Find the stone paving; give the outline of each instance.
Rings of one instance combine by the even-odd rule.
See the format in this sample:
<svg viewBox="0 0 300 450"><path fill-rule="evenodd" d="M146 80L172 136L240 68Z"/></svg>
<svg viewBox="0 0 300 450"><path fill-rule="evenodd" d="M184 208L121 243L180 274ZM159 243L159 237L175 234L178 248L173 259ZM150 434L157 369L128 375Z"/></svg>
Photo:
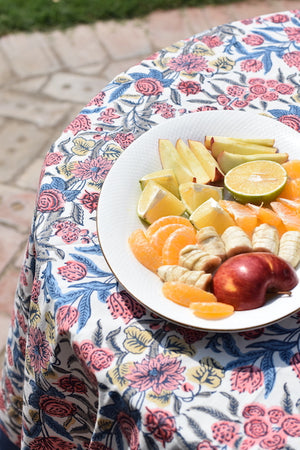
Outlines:
<svg viewBox="0 0 300 450"><path fill-rule="evenodd" d="M80 25L65 31L56 30L44 33L19 33L5 36L0 39L0 138L1 145L0 158L0 245L0 357L2 359L12 310L14 294L30 227L40 171L44 157L51 144L87 102L113 78L120 73L156 51L179 40L221 24L265 14L299 8L299 0L274 0L258 1L248 0L219 6L210 6L155 12L144 18L118 22L98 22L90 26Z"/></svg>

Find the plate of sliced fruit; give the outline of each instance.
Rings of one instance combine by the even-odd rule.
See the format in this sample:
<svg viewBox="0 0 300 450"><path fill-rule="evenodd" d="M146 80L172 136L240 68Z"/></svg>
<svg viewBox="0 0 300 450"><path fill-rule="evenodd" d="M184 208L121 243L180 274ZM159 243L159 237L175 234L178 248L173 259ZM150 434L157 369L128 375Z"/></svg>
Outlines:
<svg viewBox="0 0 300 450"><path fill-rule="evenodd" d="M222 332L242 331L266 326L292 315L300 309L300 285L297 280L300 264L300 136L296 131L266 115L235 111L208 111L194 113L168 120L144 133L127 148L111 169L104 183L97 208L97 229L101 247L107 263L121 285L138 301L154 313L177 324L203 330Z"/></svg>

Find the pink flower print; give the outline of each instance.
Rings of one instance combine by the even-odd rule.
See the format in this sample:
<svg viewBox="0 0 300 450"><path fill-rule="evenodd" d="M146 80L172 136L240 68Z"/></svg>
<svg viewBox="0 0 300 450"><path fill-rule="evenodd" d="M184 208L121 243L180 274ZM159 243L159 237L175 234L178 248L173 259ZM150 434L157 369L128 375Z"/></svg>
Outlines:
<svg viewBox="0 0 300 450"><path fill-rule="evenodd" d="M33 284L32 287L31 296L31 300L35 303L37 303L40 292L41 286L41 281L34 278Z"/></svg>
<svg viewBox="0 0 300 450"><path fill-rule="evenodd" d="M46 337L45 332L43 332L39 329L31 327L29 331L28 340L28 355L31 366L36 373L40 373L42 371L47 369L50 359L52 355L52 351L47 338Z"/></svg>
<svg viewBox="0 0 300 450"><path fill-rule="evenodd" d="M240 109L244 108L248 105L248 101L244 100L236 99L231 103L232 106Z"/></svg>
<svg viewBox="0 0 300 450"><path fill-rule="evenodd" d="M85 131L90 129L91 123L90 119L85 115L81 114L79 114L68 126L64 131L67 132L69 129L75 136L78 132L82 131Z"/></svg>
<svg viewBox="0 0 300 450"><path fill-rule="evenodd" d="M170 69L179 72L185 72L189 74L194 73L200 72L208 68L207 62L203 56L199 56L192 54L187 54L183 55L179 55L177 58L172 58L167 64Z"/></svg>
<svg viewBox="0 0 300 450"><path fill-rule="evenodd" d="M157 103L159 102L151 104L155 114L160 114L162 117L167 118L171 118L175 116L175 110L172 105L165 103Z"/></svg>
<svg viewBox="0 0 300 450"><path fill-rule="evenodd" d="M277 100L279 96L277 92L271 91L271 92L269 91L267 92L261 96L261 99L267 101L273 101Z"/></svg>
<svg viewBox="0 0 300 450"><path fill-rule="evenodd" d="M282 115L279 119L279 121L289 126L297 131L300 131L300 120L299 116L291 114L284 114L286 115Z"/></svg>
<svg viewBox="0 0 300 450"><path fill-rule="evenodd" d="M64 305L59 308L56 317L56 319L58 331L60 335L67 333L74 324L78 321L79 313L78 309L75 307L71 305Z"/></svg>
<svg viewBox="0 0 300 450"><path fill-rule="evenodd" d="M120 116L117 114L116 113L114 108L108 108L100 114L99 120L107 124L111 124L113 123L115 119L119 118Z"/></svg>
<svg viewBox="0 0 300 450"><path fill-rule="evenodd" d="M77 162L77 163L72 171L73 175L81 180L85 180L90 179L97 184L100 181L104 181L105 178L112 166L112 162L100 156L94 159L86 159L85 161L81 161Z"/></svg>
<svg viewBox="0 0 300 450"><path fill-rule="evenodd" d="M60 236L65 243L70 244L74 242L78 239L80 232L80 228L75 224L70 221L65 221L63 222L58 222L54 223L53 227L57 229L56 233L54 233L58 236Z"/></svg>
<svg viewBox="0 0 300 450"><path fill-rule="evenodd" d="M22 314L18 311L17 310L17 315L16 315L18 323L21 328L24 334L25 333L27 332L27 322L26 324L24 314Z"/></svg>
<svg viewBox="0 0 300 450"><path fill-rule="evenodd" d="M296 66L295 67L298 69L300 69L300 51L295 51L293 52L287 53L283 55L283 59L286 64L290 67Z"/></svg>
<svg viewBox="0 0 300 450"><path fill-rule="evenodd" d="M286 439L283 435L278 433L278 432L271 431L268 435L268 436L263 439L259 442L259 444L262 449L271 450L279 450L284 448L286 443Z"/></svg>
<svg viewBox="0 0 300 450"><path fill-rule="evenodd" d="M267 19L274 23L283 23L289 21L289 19L287 15L285 14L276 14L271 16Z"/></svg>
<svg viewBox="0 0 300 450"><path fill-rule="evenodd" d="M194 95L199 93L200 91L201 93L201 87L200 83L193 81L181 81L178 86L178 90L187 95L193 94Z"/></svg>
<svg viewBox="0 0 300 450"><path fill-rule="evenodd" d="M247 405L243 410L242 414L245 418L249 418L254 416L256 417L260 417L265 416L266 412L265 407L262 405L255 403L254 403Z"/></svg>
<svg viewBox="0 0 300 450"><path fill-rule="evenodd" d="M80 203L87 209L88 209L89 213L90 213L94 212L97 208L99 198L100 194L98 192L94 192L90 193L87 191L85 191L82 196L83 197L79 198Z"/></svg>
<svg viewBox="0 0 300 450"><path fill-rule="evenodd" d="M289 40L294 41L297 43L300 43L300 27L287 27L283 29L287 35Z"/></svg>
<svg viewBox="0 0 300 450"><path fill-rule="evenodd" d="M44 163L46 167L47 166L56 165L60 163L63 158L63 154L59 152L52 152L54 153L49 153L46 155Z"/></svg>
<svg viewBox="0 0 300 450"><path fill-rule="evenodd" d="M96 371L99 371L106 368L110 366L114 358L114 356L113 352L108 349L100 348L94 348L89 355L90 363L91 368Z"/></svg>
<svg viewBox="0 0 300 450"><path fill-rule="evenodd" d="M42 411L48 415L55 417L63 418L69 416L75 415L77 409L75 405L66 400L62 398L53 397L46 395L42 395L39 400L39 406Z"/></svg>
<svg viewBox="0 0 300 450"><path fill-rule="evenodd" d="M119 425L121 430L125 437L128 443L130 450L138 450L139 446L139 431L137 426L133 418L131 417L123 411L122 411L118 413L117 417L117 421Z"/></svg>
<svg viewBox="0 0 300 450"><path fill-rule="evenodd" d="M160 81L154 78L146 77L144 78L140 78L140 79L136 81L135 86L136 91L141 94L145 96L149 96L156 95L154 96L160 95L163 91L163 87Z"/></svg>
<svg viewBox="0 0 300 450"><path fill-rule="evenodd" d="M249 365L250 366L243 366L236 369L232 371L231 380L231 385L232 389L237 391L241 393L246 391L251 394L256 391L259 387L263 386L264 379L262 371L258 367Z"/></svg>
<svg viewBox="0 0 300 450"><path fill-rule="evenodd" d="M64 266L58 268L58 272L62 277L64 279L70 282L75 281L77 281L85 277L87 273L86 266L82 263L75 261L71 260L73 261L67 261Z"/></svg>
<svg viewBox="0 0 300 450"><path fill-rule="evenodd" d="M211 445L211 443L207 440L203 440L205 441L200 442L197 447L197 450L218 450L216 446Z"/></svg>
<svg viewBox="0 0 300 450"><path fill-rule="evenodd" d="M65 202L63 194L58 190L56 189L45 189L40 192L38 199L37 206L38 210L44 213L49 212L55 212L62 208L63 207Z"/></svg>
<svg viewBox="0 0 300 450"><path fill-rule="evenodd" d="M114 138L115 142L117 142L121 147L123 149L127 148L134 140L135 139L133 134L131 133L118 133Z"/></svg>
<svg viewBox="0 0 300 450"><path fill-rule="evenodd" d="M240 97L244 95L246 90L244 89L246 88L236 85L232 85L227 87L227 91L228 95L235 97Z"/></svg>
<svg viewBox="0 0 300 450"><path fill-rule="evenodd" d="M261 61L254 59L250 59L241 62L241 70L247 72L257 72L263 69L263 64Z"/></svg>
<svg viewBox="0 0 300 450"><path fill-rule="evenodd" d="M247 45L255 46L259 46L259 45L263 44L264 40L265 39L261 36L256 34L250 34L248 35L242 39Z"/></svg>
<svg viewBox="0 0 300 450"><path fill-rule="evenodd" d="M54 450L75 450L77 447L77 445L73 443L65 441L59 437L35 437L30 443L30 449L33 450L47 450L49 449Z"/></svg>
<svg viewBox="0 0 300 450"><path fill-rule="evenodd" d="M244 428L245 434L251 438L256 439L260 439L266 436L267 436L270 431L270 428L268 424L264 419L260 418L253 418L248 421L245 422Z"/></svg>
<svg viewBox="0 0 300 450"><path fill-rule="evenodd" d="M273 407L269 409L267 414L268 414L269 419L270 423L275 424L279 424L285 416L285 413L283 409L279 407Z"/></svg>
<svg viewBox="0 0 300 450"><path fill-rule="evenodd" d="M222 45L223 42L220 40L218 36L214 35L212 36L205 36L200 40L203 42L210 48L213 48Z"/></svg>
<svg viewBox="0 0 300 450"><path fill-rule="evenodd" d="M240 332L239 335L244 337L245 340L250 340L255 339L261 336L264 332L264 328L259 328L259 329L244 331L246 332Z"/></svg>
<svg viewBox="0 0 300 450"><path fill-rule="evenodd" d="M298 352L296 353L295 353L291 359L291 365L293 370L298 378L300 378L300 353Z"/></svg>
<svg viewBox="0 0 300 450"><path fill-rule="evenodd" d="M79 347L79 355L83 360L87 361L90 359L90 355L92 351L93 351L95 347L92 341L88 340L86 340L82 342Z"/></svg>
<svg viewBox="0 0 300 450"><path fill-rule="evenodd" d="M121 291L113 294L108 297L107 300L108 307L113 318L116 319L120 316L124 321L126 325L134 318L141 318L145 313L145 308L135 300L125 291Z"/></svg>
<svg viewBox="0 0 300 450"><path fill-rule="evenodd" d="M106 94L103 92L99 92L92 100L91 99L87 105L88 106L96 105L97 106L101 106L103 104L104 100Z"/></svg>
<svg viewBox="0 0 300 450"><path fill-rule="evenodd" d="M212 431L214 439L221 444L225 444L229 446L233 446L234 442L237 440L238 436L238 425L234 423L226 421L219 421L221 422L214 423L212 426Z"/></svg>
<svg viewBox="0 0 300 450"><path fill-rule="evenodd" d="M178 388L178 387L185 378L181 375L185 368L180 366L181 362L176 359L178 358L173 358L159 354L154 358L147 357L140 363L135 363L134 367L126 377L131 383L132 387L137 389L140 391L144 391L152 388L157 395L161 394L162 390L172 391Z"/></svg>
<svg viewBox="0 0 300 450"><path fill-rule="evenodd" d="M286 95L291 95L294 91L295 90L294 86L291 85L286 83L278 83L276 87L275 88L278 93Z"/></svg>
<svg viewBox="0 0 300 450"><path fill-rule="evenodd" d="M176 329L183 337L186 343L191 344L201 340L202 339L207 335L207 332L203 331L199 331L197 330L184 327L176 327Z"/></svg>
<svg viewBox="0 0 300 450"><path fill-rule="evenodd" d="M53 384L55 384L65 392L69 392L73 394L76 393L81 393L86 394L87 392L87 388L85 382L73 375L67 375L59 378L57 382Z"/></svg>
<svg viewBox="0 0 300 450"><path fill-rule="evenodd" d="M146 408L148 412L145 417L146 421L145 425L148 431L152 434L154 438L162 443L165 448L165 444L172 441L174 437L174 433L176 432L176 424L173 415L164 409L156 409L150 410L147 406Z"/></svg>
<svg viewBox="0 0 300 450"><path fill-rule="evenodd" d="M267 90L268 90L266 86L262 84L255 84L250 86L249 91L251 94L257 97L259 97L263 95L264 94L266 94Z"/></svg>
<svg viewBox="0 0 300 450"><path fill-rule="evenodd" d="M25 338L21 336L19 339L19 345L21 353L25 358L26 348L26 342Z"/></svg>
<svg viewBox="0 0 300 450"><path fill-rule="evenodd" d="M282 424L282 428L285 433L289 436L296 437L300 437L300 415L294 415L288 417L283 420Z"/></svg>
<svg viewBox="0 0 300 450"><path fill-rule="evenodd" d="M230 102L230 98L223 94L219 94L217 98L217 102L222 106L226 106Z"/></svg>

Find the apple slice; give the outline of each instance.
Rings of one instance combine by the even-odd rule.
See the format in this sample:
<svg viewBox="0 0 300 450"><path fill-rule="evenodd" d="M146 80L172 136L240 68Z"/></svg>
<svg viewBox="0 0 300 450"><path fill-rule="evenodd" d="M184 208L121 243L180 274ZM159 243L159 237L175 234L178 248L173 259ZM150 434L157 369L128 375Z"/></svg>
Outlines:
<svg viewBox="0 0 300 450"><path fill-rule="evenodd" d="M209 176L211 182L221 181L224 177L224 174L221 169L217 161L201 142L193 140L188 140L188 144L190 148L196 157L200 162Z"/></svg>
<svg viewBox="0 0 300 450"><path fill-rule="evenodd" d="M184 161L178 153L175 147L170 140L166 139L159 139L158 145L160 158L163 169L171 169L173 170L178 183L179 184L191 181L193 181L193 174L187 166Z"/></svg>
<svg viewBox="0 0 300 450"><path fill-rule="evenodd" d="M226 141L222 142L220 141L216 142L214 141L211 146L211 150L212 154L216 159L220 153L224 151L232 153L247 154L256 154L261 153L268 154L268 153L272 154L276 153L278 149L275 147L266 146L254 144L246 144L235 142Z"/></svg>
<svg viewBox="0 0 300 450"><path fill-rule="evenodd" d="M287 161L289 157L288 153L268 153L250 154L248 155L246 154L230 153L225 151L218 154L217 161L221 169L225 174L231 169L236 166L250 161L261 160L268 160L277 162L281 164Z"/></svg>
<svg viewBox="0 0 300 450"><path fill-rule="evenodd" d="M275 139L269 138L239 138L220 136L211 136L207 135L204 139L204 144L207 149L211 150L212 141L213 142L223 141L221 142L227 141L233 143L251 144L261 145L266 146L272 147L275 143Z"/></svg>
<svg viewBox="0 0 300 450"><path fill-rule="evenodd" d="M210 177L206 171L201 163L189 147L182 139L178 139L176 143L176 149L181 158L184 160L185 164L190 170L192 173L194 178L196 178L197 183L206 184L211 181Z"/></svg>

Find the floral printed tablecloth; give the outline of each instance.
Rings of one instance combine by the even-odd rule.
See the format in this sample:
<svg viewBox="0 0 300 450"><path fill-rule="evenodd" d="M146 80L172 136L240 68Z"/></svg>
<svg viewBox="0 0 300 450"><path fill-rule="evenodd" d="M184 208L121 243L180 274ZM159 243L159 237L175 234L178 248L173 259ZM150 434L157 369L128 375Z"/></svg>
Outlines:
<svg viewBox="0 0 300 450"><path fill-rule="evenodd" d="M96 206L106 175L119 156L133 140L157 124L174 117L212 109L249 111L263 113L300 131L300 10L279 13L223 25L169 46L118 76L83 109L64 131L47 153L42 171L33 223L15 300L15 307L8 339L0 402L0 427L16 445L24 450L57 449L103 449L108 450L137 449L255 450L300 449L300 335L298 314L266 328L230 334L201 332L172 324L154 315L134 300L118 283L105 263L96 232Z"/></svg>

